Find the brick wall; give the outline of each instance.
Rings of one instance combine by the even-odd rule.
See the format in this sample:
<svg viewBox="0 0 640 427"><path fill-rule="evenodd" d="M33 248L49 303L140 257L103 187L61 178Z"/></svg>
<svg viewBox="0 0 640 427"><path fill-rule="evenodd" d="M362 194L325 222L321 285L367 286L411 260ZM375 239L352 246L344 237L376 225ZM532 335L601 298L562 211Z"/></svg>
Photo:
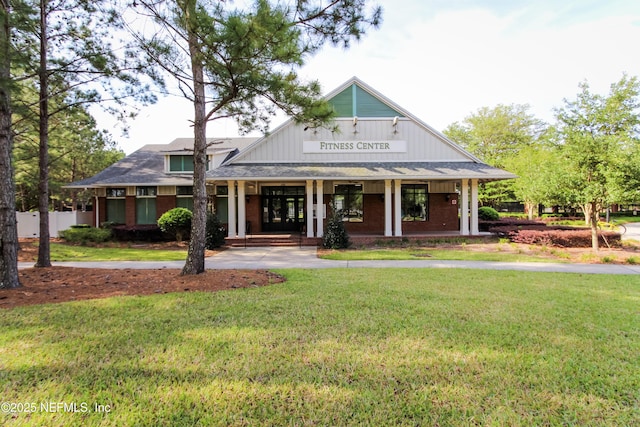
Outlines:
<svg viewBox="0 0 640 427"><path fill-rule="evenodd" d="M156 215L158 220L161 215L170 210L176 207L176 196L172 195L160 195L156 197Z"/></svg>
<svg viewBox="0 0 640 427"><path fill-rule="evenodd" d="M253 234L261 232L261 226L262 222L261 217L261 195L250 195L247 203L246 201L246 220L251 223L251 233Z"/></svg>
<svg viewBox="0 0 640 427"><path fill-rule="evenodd" d="M106 215L107 211L106 206L106 197L98 197L98 213L99 219L98 217L99 224L94 224L95 227L99 227L100 225L106 221ZM93 215L94 219L93 221L95 222L95 214L94 217Z"/></svg>
<svg viewBox="0 0 640 427"><path fill-rule="evenodd" d="M136 225L136 196L126 196L125 203L125 224L128 226L132 226Z"/></svg>
<svg viewBox="0 0 640 427"><path fill-rule="evenodd" d="M458 205L452 203L453 199L457 202L457 194L429 193L429 219L426 221L406 221L402 223L403 234L408 233L414 233L438 231L454 231L459 229L458 210ZM385 220L384 215L385 203L381 194L364 194L364 221L360 223L352 222L345 223L346 227L348 233L359 234L384 234ZM330 196L325 196L325 203L329 204L331 199Z"/></svg>

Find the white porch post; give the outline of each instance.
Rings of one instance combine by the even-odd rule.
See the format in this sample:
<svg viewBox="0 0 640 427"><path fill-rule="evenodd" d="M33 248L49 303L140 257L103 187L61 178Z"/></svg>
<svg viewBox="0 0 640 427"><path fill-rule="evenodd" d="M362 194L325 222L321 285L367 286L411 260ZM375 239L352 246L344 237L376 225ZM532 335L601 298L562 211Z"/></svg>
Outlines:
<svg viewBox="0 0 640 427"><path fill-rule="evenodd" d="M460 231L461 235L469 235L469 193L468 180L464 178L461 182L461 192L460 215Z"/></svg>
<svg viewBox="0 0 640 427"><path fill-rule="evenodd" d="M237 181L238 191L238 237L242 238L246 237L246 212L245 185L245 181Z"/></svg>
<svg viewBox="0 0 640 427"><path fill-rule="evenodd" d="M99 199L96 191L95 202L95 227L98 228L100 227L99 212Z"/></svg>
<svg viewBox="0 0 640 427"><path fill-rule="evenodd" d="M391 180L387 178L384 182L385 189L384 196L385 209L384 213L385 221L385 227L384 236L392 236L392 193Z"/></svg>
<svg viewBox="0 0 640 427"><path fill-rule="evenodd" d="M478 216L478 179L472 179L471 182L471 235L479 235Z"/></svg>
<svg viewBox="0 0 640 427"><path fill-rule="evenodd" d="M394 199L394 236L402 236L402 224L401 201L401 180L397 179L394 182L394 192L395 190Z"/></svg>
<svg viewBox="0 0 640 427"><path fill-rule="evenodd" d="M236 237L237 232L236 223L236 212L235 181L230 180L227 181L228 187L228 237L232 238Z"/></svg>
<svg viewBox="0 0 640 427"><path fill-rule="evenodd" d="M313 180L306 180L306 225L307 231L306 236L310 238L314 237L313 214Z"/></svg>
<svg viewBox="0 0 640 427"><path fill-rule="evenodd" d="M316 180L317 201L316 205L317 225L317 230L316 237L323 237L323 232L324 228L323 221L324 192L323 185L323 180Z"/></svg>

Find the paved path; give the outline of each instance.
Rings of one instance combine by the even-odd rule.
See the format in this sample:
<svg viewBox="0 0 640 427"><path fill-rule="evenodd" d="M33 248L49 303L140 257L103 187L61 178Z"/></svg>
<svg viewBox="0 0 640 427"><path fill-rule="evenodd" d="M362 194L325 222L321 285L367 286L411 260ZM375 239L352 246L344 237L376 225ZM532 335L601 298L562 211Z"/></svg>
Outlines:
<svg viewBox="0 0 640 427"><path fill-rule="evenodd" d="M627 274L631 275L640 274L640 266L611 264L548 263L528 262L518 262L453 261L437 260L377 261L334 261L317 258L317 250L313 247L252 247L250 248L230 248L206 259L205 263L206 269L274 269L297 268L315 269L330 268L386 268L390 267L409 268L455 268L501 270L559 272L589 274ZM185 261L149 262L54 262L53 265L60 266L93 268L142 269L181 269ZM25 268L32 267L32 263L20 263L19 268Z"/></svg>
<svg viewBox="0 0 640 427"><path fill-rule="evenodd" d="M622 239L625 240L632 240L639 241L640 243L640 222L636 223L629 223L625 224L626 232L622 235Z"/></svg>

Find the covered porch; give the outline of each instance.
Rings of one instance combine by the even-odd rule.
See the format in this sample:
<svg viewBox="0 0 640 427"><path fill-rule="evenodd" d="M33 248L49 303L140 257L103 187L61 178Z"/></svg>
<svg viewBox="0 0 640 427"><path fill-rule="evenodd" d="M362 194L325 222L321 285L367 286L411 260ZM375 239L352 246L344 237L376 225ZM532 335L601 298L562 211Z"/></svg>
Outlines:
<svg viewBox="0 0 640 427"><path fill-rule="evenodd" d="M292 241L305 239L311 244L322 238L328 217L331 213L331 205L339 202L338 208L342 210L349 235L356 239L383 237L387 238L430 236L479 236L478 221L478 188L479 182L478 178L439 181L395 179L359 180L317 179L293 180L236 180L216 181L216 187L225 189L216 192L221 198L215 205L225 212L218 212L226 221L228 239L242 241L264 239L278 235L289 235ZM426 188L426 207L421 217L419 213L407 214L407 186ZM351 196L359 202L356 207L350 205L348 190L346 196L335 192L349 186L360 189L361 193Z"/></svg>

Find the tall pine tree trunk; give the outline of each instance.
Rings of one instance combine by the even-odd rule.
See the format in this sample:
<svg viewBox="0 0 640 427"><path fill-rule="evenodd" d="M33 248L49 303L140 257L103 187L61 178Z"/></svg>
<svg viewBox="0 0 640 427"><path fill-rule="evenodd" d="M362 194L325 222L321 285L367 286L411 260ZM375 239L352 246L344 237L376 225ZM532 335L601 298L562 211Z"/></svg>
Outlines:
<svg viewBox="0 0 640 427"><path fill-rule="evenodd" d="M49 210L49 190L48 181L49 177L48 170L49 166L48 145L48 81L47 58L47 25L46 14L47 0L40 0L40 64L39 81L40 85L39 102L40 106L39 129L39 183L38 187L39 227L39 239L38 256L35 267L51 267L50 256Z"/></svg>
<svg viewBox="0 0 640 427"><path fill-rule="evenodd" d="M20 286L18 272L17 261L18 243L15 207L15 187L13 177L12 157L13 139L11 131L10 79L10 9L8 0L0 0L0 189L0 288L15 288Z"/></svg>
<svg viewBox="0 0 640 427"><path fill-rule="evenodd" d="M193 183L193 202L194 200L191 234L186 263L182 271L181 275L199 274L205 271L206 209L207 200L206 187L206 165L207 159L206 152L207 148L206 135L206 111L204 77L204 69L201 59L200 49L194 22L196 20L195 1L187 0L183 8L186 17L188 36L188 41L192 67L194 95L194 149L193 158L194 162Z"/></svg>

